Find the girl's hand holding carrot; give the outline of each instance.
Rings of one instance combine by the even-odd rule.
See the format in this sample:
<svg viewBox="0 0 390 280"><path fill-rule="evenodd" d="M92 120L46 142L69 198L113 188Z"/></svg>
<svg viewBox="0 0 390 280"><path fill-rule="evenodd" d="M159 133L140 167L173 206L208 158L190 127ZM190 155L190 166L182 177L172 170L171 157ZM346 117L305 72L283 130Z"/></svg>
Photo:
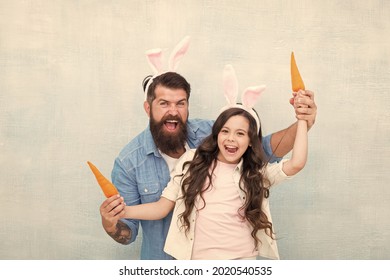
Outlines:
<svg viewBox="0 0 390 280"><path fill-rule="evenodd" d="M307 121L308 129L309 129L314 125L316 117L317 109L317 107L314 101L314 94L312 91L308 90L302 91L304 90L301 90L297 93L295 93L293 103L296 115L297 120L305 120Z"/></svg>

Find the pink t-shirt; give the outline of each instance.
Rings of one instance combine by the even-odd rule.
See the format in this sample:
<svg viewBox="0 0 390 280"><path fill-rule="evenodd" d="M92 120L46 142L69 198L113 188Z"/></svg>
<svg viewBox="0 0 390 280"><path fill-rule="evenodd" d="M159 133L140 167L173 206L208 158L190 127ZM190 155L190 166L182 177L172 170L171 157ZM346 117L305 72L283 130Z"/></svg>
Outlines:
<svg viewBox="0 0 390 280"><path fill-rule="evenodd" d="M251 235L251 227L247 221L240 215L238 210L243 204L240 198L238 186L234 183L233 174L237 164L229 164L218 161L214 171L213 184L204 194L204 198L206 202L206 206L202 209L203 203L199 198L199 202L195 230L195 235L192 255L191 259L230 259L254 257L258 254L254 244L254 240Z"/></svg>

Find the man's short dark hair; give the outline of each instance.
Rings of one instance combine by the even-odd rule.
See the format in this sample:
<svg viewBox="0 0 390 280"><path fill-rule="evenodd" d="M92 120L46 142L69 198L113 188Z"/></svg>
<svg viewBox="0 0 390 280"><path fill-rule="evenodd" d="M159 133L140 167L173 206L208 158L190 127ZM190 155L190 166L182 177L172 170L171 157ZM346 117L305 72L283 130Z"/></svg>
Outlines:
<svg viewBox="0 0 390 280"><path fill-rule="evenodd" d="M153 79L153 80L149 86L147 94L147 100L150 105L156 97L155 92L156 87L159 86L163 86L170 89L182 89L186 92L187 96L187 101L188 99L189 101L191 88L190 85L183 76L175 72L167 72L165 73L160 75L154 78ZM146 88L146 87L150 79L152 79L152 76L147 76L143 81L143 88L145 92Z"/></svg>

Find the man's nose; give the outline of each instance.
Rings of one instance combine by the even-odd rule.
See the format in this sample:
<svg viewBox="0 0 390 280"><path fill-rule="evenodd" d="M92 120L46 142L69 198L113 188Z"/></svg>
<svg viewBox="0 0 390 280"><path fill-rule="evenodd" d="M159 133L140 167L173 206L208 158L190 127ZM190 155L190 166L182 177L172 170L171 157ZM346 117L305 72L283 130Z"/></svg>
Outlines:
<svg viewBox="0 0 390 280"><path fill-rule="evenodd" d="M176 105L177 104L171 104L169 107L169 113L172 115L177 115L178 111L178 109Z"/></svg>

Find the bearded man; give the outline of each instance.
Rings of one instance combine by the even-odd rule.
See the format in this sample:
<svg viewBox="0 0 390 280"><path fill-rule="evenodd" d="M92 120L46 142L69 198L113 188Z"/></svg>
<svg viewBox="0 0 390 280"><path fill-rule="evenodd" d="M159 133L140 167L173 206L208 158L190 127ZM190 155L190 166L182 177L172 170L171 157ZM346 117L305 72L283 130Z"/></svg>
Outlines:
<svg viewBox="0 0 390 280"><path fill-rule="evenodd" d="M147 87L147 98L144 104L144 108L149 118L149 124L147 128L133 139L124 147L115 161L112 173L112 182L118 189L124 201L115 196L106 199L100 207L103 229L116 241L123 244L129 244L135 241L139 230L139 222L142 227L141 259L169 260L173 258L163 251L164 246L171 219L172 213L163 219L154 221L142 221L127 219L122 219L125 205L133 205L157 201L170 179L170 171L174 169L175 164L187 149L196 148L211 132L213 120L188 119L189 111L190 84L180 75L174 72L168 72L144 81L144 91ZM278 161L292 149L295 137L296 123L288 128L262 138L262 142L265 154L273 161ZM303 108L295 108L297 118L307 119L309 128L314 124L316 113L316 107L312 92L307 91L305 96L299 102L308 105Z"/></svg>

